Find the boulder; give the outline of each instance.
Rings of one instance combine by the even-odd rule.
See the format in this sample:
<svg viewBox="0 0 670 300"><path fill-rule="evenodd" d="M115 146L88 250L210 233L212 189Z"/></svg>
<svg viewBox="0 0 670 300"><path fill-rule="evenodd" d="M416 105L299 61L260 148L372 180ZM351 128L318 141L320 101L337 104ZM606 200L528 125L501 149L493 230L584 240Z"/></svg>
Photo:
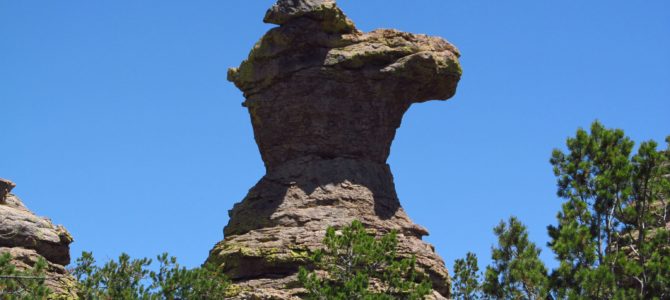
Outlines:
<svg viewBox="0 0 670 300"><path fill-rule="evenodd" d="M27 208L17 196L8 193L3 196L4 200L0 205L0 254L9 253L12 258L12 263L20 269L32 268L39 259L45 259L47 263L46 284L54 293L54 298L61 299L76 299L76 280L68 274L65 268L70 262L69 244L74 240L64 226L54 225L50 219L37 216ZM2 185L10 181L0 179L0 191L4 190Z"/></svg>

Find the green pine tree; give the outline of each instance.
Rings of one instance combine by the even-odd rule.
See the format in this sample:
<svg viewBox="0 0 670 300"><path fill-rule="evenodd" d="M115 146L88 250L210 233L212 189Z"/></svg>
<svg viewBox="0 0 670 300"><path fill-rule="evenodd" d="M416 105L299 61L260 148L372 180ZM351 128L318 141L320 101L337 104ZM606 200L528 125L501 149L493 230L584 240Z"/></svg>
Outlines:
<svg viewBox="0 0 670 300"><path fill-rule="evenodd" d="M498 238L498 245L492 249L492 255L493 265L486 268L484 281L482 288L484 295L489 298L496 299L543 299L547 297L549 289L549 285L546 267L539 258L541 250L533 243L529 241L526 227L516 217L511 217L507 223L501 221L499 225L494 228L494 232Z"/></svg>
<svg viewBox="0 0 670 300"><path fill-rule="evenodd" d="M619 294L628 298L632 295L639 299L670 298L670 236L667 225L670 220L668 197L670 193L670 146L664 151L657 151L657 144L652 141L642 143L637 153L632 159L631 197L624 202L618 216L623 225L616 245L622 250L610 255L619 255L613 259L616 263L615 275L619 286L625 286L629 291Z"/></svg>
<svg viewBox="0 0 670 300"><path fill-rule="evenodd" d="M454 262L452 286L452 295L455 299L470 300L480 299L481 293L480 277L477 257L473 252L468 252L465 259L458 259Z"/></svg>
<svg viewBox="0 0 670 300"><path fill-rule="evenodd" d="M24 270L17 269L12 263L12 256L8 253L4 253L0 255L0 299L15 300L13 299L38 300L45 299L52 294L45 284L47 263L43 258L39 259L31 269Z"/></svg>
<svg viewBox="0 0 670 300"><path fill-rule="evenodd" d="M416 300L423 299L431 290L430 282L422 277L416 270L414 258L400 258L397 254L397 233L391 232L378 239L372 234L367 232L361 222L355 221L350 225L341 229L339 234L334 227L329 227L323 242L325 247L321 250L316 251L312 258L317 270L325 271L325 274L301 268L299 274L299 281L306 290L308 299L338 300L347 300L364 299L368 300L381 299L409 299Z"/></svg>
<svg viewBox="0 0 670 300"><path fill-rule="evenodd" d="M660 299L669 297L668 290L668 235L665 227L668 221L668 190L668 151L657 151L655 142L644 142L635 156L631 157L634 144L620 129L608 129L596 121L592 125L589 133L579 128L575 137L567 140L568 154L554 149L551 160L558 183L558 195L565 200L557 217L558 225L548 227L551 240L549 244L561 265L551 274L554 295L559 298L582 299L608 299L619 298Z"/></svg>
<svg viewBox="0 0 670 300"><path fill-rule="evenodd" d="M117 261L111 260L99 268L91 252L84 252L80 258L76 260L76 265L71 271L78 281L78 296L82 299L148 299L152 300L197 299L209 300L224 299L228 296L230 283L217 267L207 265L199 268L188 269L179 265L175 257L170 257L166 252L156 258L159 263L157 271L150 271L152 260L147 258L137 259L132 259L126 254L122 254Z"/></svg>

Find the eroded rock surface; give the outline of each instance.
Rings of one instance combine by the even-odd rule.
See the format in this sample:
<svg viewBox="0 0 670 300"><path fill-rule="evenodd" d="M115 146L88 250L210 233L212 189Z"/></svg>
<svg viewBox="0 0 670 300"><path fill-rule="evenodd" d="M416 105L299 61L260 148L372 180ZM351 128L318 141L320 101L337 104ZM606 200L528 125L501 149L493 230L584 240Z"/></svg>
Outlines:
<svg viewBox="0 0 670 300"><path fill-rule="evenodd" d="M264 21L280 25L267 32L253 48L248 58L239 67L229 70L229 79L243 92L246 99L243 104L249 110L256 140L268 172L245 198L230 211L230 220L224 231L225 239L210 252L209 261L220 265L241 288L239 298L288 299L298 296L301 291L295 284L295 274L311 251L320 247L327 226L343 226L357 219L380 234L393 230L399 231L399 245L402 253L415 253L420 267L433 280L434 298L450 297L450 280L443 262L431 246L420 239L428 232L411 221L401 207L395 191L392 174L386 162L394 136L404 114L411 104L435 99L446 100L454 95L461 71L458 61L459 52L452 44L440 38L389 30L377 30L367 33L360 32L336 5L333 0L279 0L266 14Z"/></svg>
<svg viewBox="0 0 670 300"><path fill-rule="evenodd" d="M15 185L8 180L0 179L0 230L0 254L9 252L12 257L12 263L19 268L31 268L41 257L48 262L46 285L56 293L55 297L59 299L75 299L75 281L67 272L65 268L70 262L69 245L73 240L68 231L62 226L53 224L49 219L37 216L26 207L17 196L10 193Z"/></svg>

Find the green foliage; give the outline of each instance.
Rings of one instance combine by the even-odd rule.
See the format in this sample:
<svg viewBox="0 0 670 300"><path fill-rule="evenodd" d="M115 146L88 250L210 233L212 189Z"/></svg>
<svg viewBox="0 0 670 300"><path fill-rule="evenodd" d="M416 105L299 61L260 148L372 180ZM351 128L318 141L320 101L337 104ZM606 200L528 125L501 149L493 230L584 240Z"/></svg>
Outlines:
<svg viewBox="0 0 670 300"><path fill-rule="evenodd" d="M555 149L550 160L558 180L558 196L566 200L557 216L557 226L549 226L550 246L560 263L547 280L545 268L538 258L540 252L527 238L526 228L513 218L506 224L501 222L494 230L498 238L498 247L493 249L493 266L487 266L484 283L480 285L486 299L533 299L546 297L556 299L670 299L670 233L667 227L670 221L670 136L665 139L669 146L660 152L655 141L642 142L636 154L632 156L634 143L620 129L608 129L596 121L592 125L589 133L579 128L576 136L567 140L567 153ZM476 256L469 254L466 260L457 260L454 267L455 277L454 295L460 299L474 299L478 285Z"/></svg>
<svg viewBox="0 0 670 300"><path fill-rule="evenodd" d="M629 183L632 168L629 158L634 143L628 139L621 130L610 130L603 127L598 121L592 125L590 134L579 128L576 136L567 140L569 153L565 154L559 150L554 150L551 160L555 174L558 178L558 195L566 200L558 217L558 227L549 226L549 234L552 240L549 245L555 252L560 264L553 277L559 295L572 297L611 298L616 287L616 282L613 275L614 261L605 254L616 251L616 233L619 223L616 217L617 209L631 194Z"/></svg>
<svg viewBox="0 0 670 300"><path fill-rule="evenodd" d="M634 279L640 285L635 288L641 298L670 298L670 233L667 229L666 225L669 220L668 210L670 206L668 202L670 195L670 136L665 140L669 143L664 152L656 151L657 144L653 141L642 143L638 152L633 158L632 195L624 204L621 220L624 225L620 245L626 254L625 264L618 266L623 281Z"/></svg>
<svg viewBox="0 0 670 300"><path fill-rule="evenodd" d="M499 225L494 228L494 232L498 238L498 246L492 249L493 265L486 268L485 279L482 288L484 295L496 299L542 299L547 296L549 289L548 279L546 267L539 258L541 250L533 243L529 241L526 227L515 217L511 217L507 223L501 221Z"/></svg>
<svg viewBox="0 0 670 300"><path fill-rule="evenodd" d="M480 277L477 257L473 252L468 252L465 259L457 259L454 263L453 274L452 296L456 299L470 300L479 299L481 295Z"/></svg>
<svg viewBox="0 0 670 300"><path fill-rule="evenodd" d="M222 299L227 295L230 284L226 276L222 273L221 269L213 265L209 264L199 268L189 270L183 267L179 267L175 257L168 257L167 252L157 257L160 264L158 272L150 272L150 277L154 283L150 287L152 290L157 291L158 299Z"/></svg>
<svg viewBox="0 0 670 300"><path fill-rule="evenodd" d="M225 298L230 283L219 270L212 266L205 266L201 268L187 269L179 265L175 257L170 257L165 253L156 257L159 264L157 272L148 270L152 260L146 258L138 259L132 259L126 254L122 254L117 261L109 261L102 267L98 267L91 252L83 252L81 257L77 261L72 273L79 282L78 290L78 296L83 299L163 299L167 300L178 299L221 299Z"/></svg>
<svg viewBox="0 0 670 300"><path fill-rule="evenodd" d="M0 299L5 299L9 300L20 299L28 300L35 299L46 299L52 292L45 286L45 274L47 263L44 259L38 260L32 268L28 270L19 270L11 263L12 259L9 253L0 254Z"/></svg>
<svg viewBox="0 0 670 300"><path fill-rule="evenodd" d="M343 228L339 234L334 227L328 228L324 241L324 249L316 251L312 258L316 268L325 271L325 275L315 271L310 272L301 267L299 274L299 281L308 292L307 299L340 299L344 300L355 299L423 299L431 290L430 282L426 279L420 280L421 276L416 270L414 257L400 259L397 255L397 233L391 232L378 239L372 234L368 233L361 222L355 220L351 225Z"/></svg>
<svg viewBox="0 0 670 300"><path fill-rule="evenodd" d="M554 149L551 160L558 183L558 195L565 200L557 217L558 226L549 226L550 245L561 265L552 273L552 283L556 297L600 299L624 298L659 299L670 297L670 260L669 256L670 240L665 225L668 220L668 205L667 198L670 193L668 178L670 159L670 152L656 150L657 144L653 141L642 143L637 154L631 157L634 143L619 129L608 129L598 122L594 122L589 133L579 128L575 137L567 140L568 154Z"/></svg>
<svg viewBox="0 0 670 300"><path fill-rule="evenodd" d="M77 259L75 268L71 271L80 283L79 290L79 297L85 299L149 299L149 292L142 282L149 273L147 267L151 264L151 260L146 258L140 259L130 259L130 256L124 253L119 257L118 261L109 261L101 268L96 266L92 253L88 252L84 252L81 257Z"/></svg>

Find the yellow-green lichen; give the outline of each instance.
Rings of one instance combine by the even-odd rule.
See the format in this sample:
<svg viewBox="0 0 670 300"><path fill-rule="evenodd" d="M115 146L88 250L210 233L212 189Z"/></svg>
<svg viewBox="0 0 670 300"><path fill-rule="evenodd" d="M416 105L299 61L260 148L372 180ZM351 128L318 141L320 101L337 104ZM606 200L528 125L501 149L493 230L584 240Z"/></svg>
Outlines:
<svg viewBox="0 0 670 300"><path fill-rule="evenodd" d="M230 297L231 298L236 296L240 294L244 289L238 285L234 284L230 284L226 290L225 293L225 297L228 298Z"/></svg>
<svg viewBox="0 0 670 300"><path fill-rule="evenodd" d="M289 252L292 257L296 259L309 259L311 254L312 253L308 250L302 249L291 249L290 252Z"/></svg>

